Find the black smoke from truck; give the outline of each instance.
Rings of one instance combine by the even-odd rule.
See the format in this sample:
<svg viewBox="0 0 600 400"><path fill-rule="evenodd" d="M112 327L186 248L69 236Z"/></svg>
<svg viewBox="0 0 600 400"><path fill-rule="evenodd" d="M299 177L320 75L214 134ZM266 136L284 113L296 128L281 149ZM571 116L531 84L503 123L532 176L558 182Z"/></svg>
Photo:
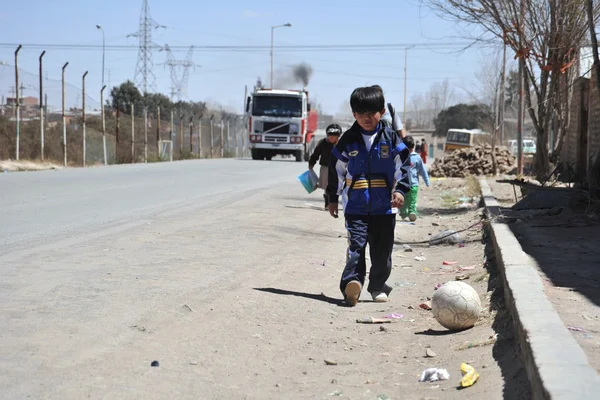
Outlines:
<svg viewBox="0 0 600 400"><path fill-rule="evenodd" d="M302 83L304 87L308 86L311 77L313 73L313 68L308 64L304 62L293 66L293 74L294 80L298 83Z"/></svg>

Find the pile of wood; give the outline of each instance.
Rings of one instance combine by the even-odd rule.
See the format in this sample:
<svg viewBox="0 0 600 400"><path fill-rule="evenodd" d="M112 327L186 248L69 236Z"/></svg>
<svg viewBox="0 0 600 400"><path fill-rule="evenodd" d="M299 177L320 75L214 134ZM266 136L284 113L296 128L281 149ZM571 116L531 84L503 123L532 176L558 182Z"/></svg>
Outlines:
<svg viewBox="0 0 600 400"><path fill-rule="evenodd" d="M475 147L456 150L451 154L446 156L442 159L437 159L428 170L431 177L456 177L463 178L470 175L482 176L493 174L492 153L492 149L490 145L482 147ZM499 174L505 174L511 172L516 166L516 157L511 154L506 148L496 147L495 152L496 160Z"/></svg>

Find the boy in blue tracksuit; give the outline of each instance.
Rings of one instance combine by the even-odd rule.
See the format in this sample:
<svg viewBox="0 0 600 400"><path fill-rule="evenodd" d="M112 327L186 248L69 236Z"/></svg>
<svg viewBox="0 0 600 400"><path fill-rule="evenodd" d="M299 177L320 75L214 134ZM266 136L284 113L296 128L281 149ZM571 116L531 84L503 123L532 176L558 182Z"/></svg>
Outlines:
<svg viewBox="0 0 600 400"><path fill-rule="evenodd" d="M417 209L417 199L419 187L419 175L423 180L428 188L430 185L430 181L428 173L420 156L415 150L415 144L413 136L407 136L403 141L410 151L410 190L405 195L405 201L400 211L400 215L403 219L408 217L410 221L416 221L418 216Z"/></svg>
<svg viewBox="0 0 600 400"><path fill-rule="evenodd" d="M339 198L341 194L349 244L346 265L341 278L340 288L349 307L356 305L364 284L366 273L365 251L368 243L372 262L367 289L375 302L386 302L392 289L386 282L391 272L391 256L393 247L397 208L402 206L405 194L409 191L410 187L407 162L410 152L397 133L391 128L379 121L385 112L385 101L382 89L378 86L355 88L349 100L356 121L352 127L344 133L332 151L326 192L329 197L329 213L337 219Z"/></svg>

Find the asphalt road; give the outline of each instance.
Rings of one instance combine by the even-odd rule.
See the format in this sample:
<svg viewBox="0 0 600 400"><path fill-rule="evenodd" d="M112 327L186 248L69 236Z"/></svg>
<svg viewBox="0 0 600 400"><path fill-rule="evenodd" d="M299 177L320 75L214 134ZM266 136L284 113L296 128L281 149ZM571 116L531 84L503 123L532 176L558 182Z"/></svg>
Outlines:
<svg viewBox="0 0 600 400"><path fill-rule="evenodd" d="M424 399L436 394L445 399L465 399L464 392L457 390L460 362L469 361L482 375L481 383L469 389L469 398L527 398L512 392L518 382L512 349L479 347L462 354L453 347L494 335L490 319L471 330L454 335L445 334L430 314L416 306L433 293L433 284L443 279L437 271L444 260L460 260L461 264L478 266L474 273L483 274L483 246L478 238L463 247L415 248L427 256L427 263L417 264L412 253L395 252L391 283L395 287L390 304L371 303L366 292L356 308L342 307L338 281L344 263L347 240L343 219L332 219L322 207L321 191L308 195L295 179L307 166L287 159L278 161L210 160L0 175L0 391L2 399L303 399L330 398L343 393L344 398ZM448 180L422 192L423 218L418 225L398 222L397 236L425 241L437 229L457 229L477 218L475 209L460 215L439 211L441 192L465 185ZM422 369L433 366L448 368L453 380L433 385L417 382ZM388 312L406 315L382 331L380 327L356 323L357 318L385 316ZM424 358L424 348L433 348L438 355L434 362ZM484 279L476 283L483 296L489 283ZM494 354L507 354L507 359L496 365ZM334 360L338 365L327 365L323 359ZM432 221L441 226L432 231Z"/></svg>
<svg viewBox="0 0 600 400"><path fill-rule="evenodd" d="M287 159L264 162L247 160L225 159L176 162L170 163L126 165L109 167L36 172L0 174L0 257L14 250L33 247L56 239L79 235L115 224L133 223L146 215L154 215L172 211L180 211L182 207L195 207L216 203L233 202L252 191L286 182L294 182L296 178L306 167L305 163L297 163Z"/></svg>

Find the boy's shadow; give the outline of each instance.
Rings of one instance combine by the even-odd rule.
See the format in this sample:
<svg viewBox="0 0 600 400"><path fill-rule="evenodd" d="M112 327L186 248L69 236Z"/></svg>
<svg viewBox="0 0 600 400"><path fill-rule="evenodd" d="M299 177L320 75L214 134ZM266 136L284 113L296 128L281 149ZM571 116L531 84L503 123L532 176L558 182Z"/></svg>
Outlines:
<svg viewBox="0 0 600 400"><path fill-rule="evenodd" d="M336 305L342 307L347 307L346 303L342 299L329 297L324 294L316 294L300 292L292 291L283 289L273 288L254 288L254 290L269 293L280 295L293 296L299 297L325 302L329 304Z"/></svg>

